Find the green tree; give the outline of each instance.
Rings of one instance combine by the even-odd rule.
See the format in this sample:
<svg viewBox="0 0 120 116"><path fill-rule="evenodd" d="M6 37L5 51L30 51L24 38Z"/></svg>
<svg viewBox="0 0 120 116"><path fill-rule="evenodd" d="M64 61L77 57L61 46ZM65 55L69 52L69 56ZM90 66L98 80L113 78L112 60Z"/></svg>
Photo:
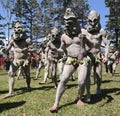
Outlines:
<svg viewBox="0 0 120 116"><path fill-rule="evenodd" d="M114 41L115 41L117 47L118 45L118 41L119 43L118 39L120 36L120 12L119 14L120 10L120 1L118 0L105 0L106 7L110 8L109 9L109 14L105 16L108 17L108 21L106 25L106 30L109 32L110 38L111 39Z"/></svg>
<svg viewBox="0 0 120 116"><path fill-rule="evenodd" d="M0 2L2 6L2 7L4 10L4 14L5 16L4 17L6 21L5 25L7 26L7 33L8 31L7 36L9 42L10 35L10 31L12 22L12 16L13 18L12 11L12 10L14 6L14 4L16 0L0 0Z"/></svg>
<svg viewBox="0 0 120 116"><path fill-rule="evenodd" d="M42 32L43 36L45 36L50 32L51 28L53 25L53 16L54 18L53 14L54 15L53 11L54 13L53 0L43 0L39 3L41 4L42 12L42 20L41 24L42 28Z"/></svg>
<svg viewBox="0 0 120 116"><path fill-rule="evenodd" d="M3 18L1 14L0 13L0 45L3 45L3 39L6 39L4 29L5 26L2 22L2 20L5 20L4 16Z"/></svg>
<svg viewBox="0 0 120 116"><path fill-rule="evenodd" d="M87 16L90 11L90 7L88 3L88 0L65 0L64 4L65 6L64 5L65 8L70 7L72 8L75 14L76 15L81 26L81 27L85 27L87 23Z"/></svg>
<svg viewBox="0 0 120 116"><path fill-rule="evenodd" d="M72 8L77 17L79 22L81 26L81 27L85 27L87 23L87 21L86 17L89 11L90 11L89 8L89 3L88 5L87 0L59 0L61 1L55 0L42 0L42 2L38 1L41 3L41 7L43 12L43 20L42 18L43 24L42 22L43 26L43 30L45 30L42 32L46 32L47 35L51 29L51 28L55 27L54 26L59 28L63 28L64 22L63 18L65 13L66 8L70 7L71 8ZM45 35L44 33L43 35Z"/></svg>
<svg viewBox="0 0 120 116"><path fill-rule="evenodd" d="M27 27L27 29L29 37L30 35L31 41L36 41L37 39L41 37L40 27L41 17L41 15L42 17L41 12L42 14L40 6L37 1L38 0L17 0L17 1L13 10L13 11L16 16L16 20L18 20L22 22L24 23L22 24L25 24L26 29Z"/></svg>
<svg viewBox="0 0 120 116"><path fill-rule="evenodd" d="M64 22L63 17L65 13L66 8L70 7L71 8L72 8L77 17L79 22L81 26L81 27L85 27L87 22L87 21L86 17L89 11L89 5L87 2L87 0L59 0L61 1L55 0L16 0L15 6L13 10L14 15L15 13L16 19L23 22L27 22L25 24L28 29L28 31L30 34L30 36L31 40L35 40L42 37L46 36L50 31L53 27L57 27L63 30Z"/></svg>

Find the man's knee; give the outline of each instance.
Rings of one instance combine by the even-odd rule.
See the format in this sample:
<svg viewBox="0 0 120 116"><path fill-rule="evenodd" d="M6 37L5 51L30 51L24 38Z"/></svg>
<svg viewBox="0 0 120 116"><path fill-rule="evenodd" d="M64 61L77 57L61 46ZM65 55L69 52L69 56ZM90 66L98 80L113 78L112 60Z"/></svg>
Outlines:
<svg viewBox="0 0 120 116"><path fill-rule="evenodd" d="M64 85L66 84L68 79L67 79L63 77L61 77L60 82L63 86Z"/></svg>
<svg viewBox="0 0 120 116"><path fill-rule="evenodd" d="M15 75L16 74L11 71L9 71L8 74L9 77L14 77Z"/></svg>

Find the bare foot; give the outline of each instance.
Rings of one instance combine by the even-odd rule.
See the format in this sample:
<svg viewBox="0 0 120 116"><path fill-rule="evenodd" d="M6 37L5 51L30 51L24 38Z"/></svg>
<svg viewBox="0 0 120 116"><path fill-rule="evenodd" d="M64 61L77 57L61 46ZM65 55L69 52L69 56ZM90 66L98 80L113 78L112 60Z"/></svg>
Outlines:
<svg viewBox="0 0 120 116"><path fill-rule="evenodd" d="M80 99L79 101L78 99L77 106L81 107L85 105L84 104Z"/></svg>
<svg viewBox="0 0 120 116"><path fill-rule="evenodd" d="M41 81L43 82L39 82L39 84L45 84L47 82Z"/></svg>
<svg viewBox="0 0 120 116"><path fill-rule="evenodd" d="M38 78L33 78L33 80L38 80Z"/></svg>
<svg viewBox="0 0 120 116"><path fill-rule="evenodd" d="M11 97L15 96L13 95L15 94L11 94L10 93L6 94L3 98L4 99Z"/></svg>
<svg viewBox="0 0 120 116"><path fill-rule="evenodd" d="M53 107L49 109L51 113L57 113L58 112L58 108L53 106Z"/></svg>

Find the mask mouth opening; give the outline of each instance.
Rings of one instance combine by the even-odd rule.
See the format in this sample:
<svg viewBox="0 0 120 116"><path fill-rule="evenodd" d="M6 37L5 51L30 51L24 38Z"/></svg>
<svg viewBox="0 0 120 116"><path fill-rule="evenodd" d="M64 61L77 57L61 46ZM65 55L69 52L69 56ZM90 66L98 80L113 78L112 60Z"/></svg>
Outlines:
<svg viewBox="0 0 120 116"><path fill-rule="evenodd" d="M89 33L90 32L99 32L101 28L100 22L99 24L92 26L93 25L89 25L87 29Z"/></svg>

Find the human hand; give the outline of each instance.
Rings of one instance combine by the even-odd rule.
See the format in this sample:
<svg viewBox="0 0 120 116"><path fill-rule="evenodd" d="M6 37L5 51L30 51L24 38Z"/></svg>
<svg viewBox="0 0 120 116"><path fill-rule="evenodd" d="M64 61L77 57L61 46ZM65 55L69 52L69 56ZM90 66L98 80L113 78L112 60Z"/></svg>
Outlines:
<svg viewBox="0 0 120 116"><path fill-rule="evenodd" d="M104 59L103 57L103 63L107 62L108 60L109 59L105 57Z"/></svg>

